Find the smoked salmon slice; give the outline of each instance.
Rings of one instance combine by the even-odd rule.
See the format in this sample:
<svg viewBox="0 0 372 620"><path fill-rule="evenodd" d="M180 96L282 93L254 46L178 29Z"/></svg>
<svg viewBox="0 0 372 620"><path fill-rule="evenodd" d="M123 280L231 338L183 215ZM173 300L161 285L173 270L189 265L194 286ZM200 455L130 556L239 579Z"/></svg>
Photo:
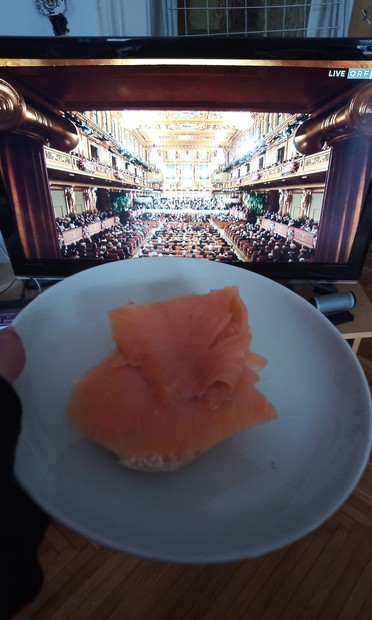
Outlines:
<svg viewBox="0 0 372 620"><path fill-rule="evenodd" d="M175 470L227 437L250 426L274 419L276 415L274 408L257 389L258 372L267 363L259 354L250 351L251 336L247 310L240 297L238 287L232 286L205 294L185 296L150 304L130 304L114 310L109 315L116 349L75 384L67 415L77 430L116 453L122 462L129 467L148 470Z"/></svg>

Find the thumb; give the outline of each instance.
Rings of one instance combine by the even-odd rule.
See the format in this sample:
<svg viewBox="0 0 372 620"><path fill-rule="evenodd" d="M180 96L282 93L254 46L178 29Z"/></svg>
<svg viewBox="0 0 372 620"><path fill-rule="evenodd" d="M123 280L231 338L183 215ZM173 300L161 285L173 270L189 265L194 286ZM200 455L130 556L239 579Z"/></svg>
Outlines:
<svg viewBox="0 0 372 620"><path fill-rule="evenodd" d="M21 372L25 364L25 351L21 339L13 327L9 327L0 332L0 375L6 380L11 383L14 381Z"/></svg>

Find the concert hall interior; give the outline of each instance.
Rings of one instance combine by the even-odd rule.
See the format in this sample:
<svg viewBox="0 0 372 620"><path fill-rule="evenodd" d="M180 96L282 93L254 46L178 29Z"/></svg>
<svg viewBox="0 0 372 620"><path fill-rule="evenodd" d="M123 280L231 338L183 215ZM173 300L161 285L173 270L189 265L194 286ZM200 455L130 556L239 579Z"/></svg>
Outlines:
<svg viewBox="0 0 372 620"><path fill-rule="evenodd" d="M328 70L332 63L281 61L249 62L226 67L214 65L165 67L104 63L94 66L47 60L0 68L0 95L12 103L13 114L0 114L0 164L25 255L32 259L98 261L168 255L183 256L230 262L347 262L351 250L369 184L372 159L370 122L363 118L363 102L369 98L370 82L362 79L339 80L335 77L339 63L332 61L336 69Z"/></svg>

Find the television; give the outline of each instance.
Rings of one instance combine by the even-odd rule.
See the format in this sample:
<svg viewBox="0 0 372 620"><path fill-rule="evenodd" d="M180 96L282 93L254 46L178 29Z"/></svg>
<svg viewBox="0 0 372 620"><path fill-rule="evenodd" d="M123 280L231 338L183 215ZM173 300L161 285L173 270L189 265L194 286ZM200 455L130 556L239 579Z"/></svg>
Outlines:
<svg viewBox="0 0 372 620"><path fill-rule="evenodd" d="M0 227L16 277L54 281L111 260L146 260L147 256L167 254L227 262L283 282L324 282L357 281L370 243L372 224L372 39L186 38L66 38L0 37Z"/></svg>

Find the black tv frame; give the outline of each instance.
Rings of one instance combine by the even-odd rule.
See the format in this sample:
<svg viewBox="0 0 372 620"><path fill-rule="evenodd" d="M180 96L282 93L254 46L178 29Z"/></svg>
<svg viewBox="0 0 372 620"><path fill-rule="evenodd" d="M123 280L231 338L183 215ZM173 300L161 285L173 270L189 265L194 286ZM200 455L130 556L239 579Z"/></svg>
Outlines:
<svg viewBox="0 0 372 620"><path fill-rule="evenodd" d="M347 38L339 39L299 39L247 38L241 39L219 37L177 38L128 38L80 37L55 38L45 37L0 37L0 58L85 59L150 59L168 58L181 59L189 58L226 59L245 58L249 59L328 60L372 60L372 39ZM372 223L372 181L368 190L362 215L348 263L313 263L235 262L236 267L244 268L282 282L339 282L358 281L371 239ZM20 278L62 279L92 266L102 264L101 260L41 260L27 259L23 252L10 206L10 202L0 175L0 227L10 258L15 275Z"/></svg>

